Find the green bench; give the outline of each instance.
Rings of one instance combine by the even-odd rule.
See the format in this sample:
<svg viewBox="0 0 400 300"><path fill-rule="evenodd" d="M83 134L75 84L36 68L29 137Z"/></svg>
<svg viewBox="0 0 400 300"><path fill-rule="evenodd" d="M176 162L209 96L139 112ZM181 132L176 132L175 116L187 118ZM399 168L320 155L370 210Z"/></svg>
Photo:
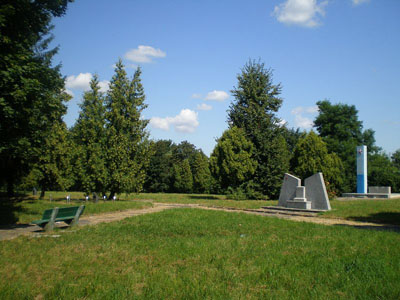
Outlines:
<svg viewBox="0 0 400 300"><path fill-rule="evenodd" d="M32 222L32 224L35 224L43 228L47 231L53 230L55 222L63 221L71 226L76 225L78 222L79 218L82 214L84 210L85 206L81 204L81 206L68 207L60 208L57 207L53 209L48 209L44 211L43 215L41 220L37 220Z"/></svg>

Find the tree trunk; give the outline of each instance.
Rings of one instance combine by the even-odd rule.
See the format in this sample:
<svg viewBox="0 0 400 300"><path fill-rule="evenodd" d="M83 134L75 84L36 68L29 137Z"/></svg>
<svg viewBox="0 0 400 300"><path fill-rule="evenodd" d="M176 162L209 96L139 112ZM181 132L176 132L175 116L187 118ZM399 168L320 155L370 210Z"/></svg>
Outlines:
<svg viewBox="0 0 400 300"><path fill-rule="evenodd" d="M41 191L39 199L44 199L45 195L45 191L46 193L45 188L42 188Z"/></svg>
<svg viewBox="0 0 400 300"><path fill-rule="evenodd" d="M109 197L109 199L113 199L114 195L115 195L115 191L111 191Z"/></svg>

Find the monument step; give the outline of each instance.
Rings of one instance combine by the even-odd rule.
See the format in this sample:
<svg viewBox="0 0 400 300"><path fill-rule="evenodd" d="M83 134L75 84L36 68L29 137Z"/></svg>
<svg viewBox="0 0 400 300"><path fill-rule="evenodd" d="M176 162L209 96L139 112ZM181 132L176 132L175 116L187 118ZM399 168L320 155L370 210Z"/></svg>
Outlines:
<svg viewBox="0 0 400 300"><path fill-rule="evenodd" d="M311 209L311 201L297 200L296 198L293 200L287 200L287 208L304 209L306 210Z"/></svg>

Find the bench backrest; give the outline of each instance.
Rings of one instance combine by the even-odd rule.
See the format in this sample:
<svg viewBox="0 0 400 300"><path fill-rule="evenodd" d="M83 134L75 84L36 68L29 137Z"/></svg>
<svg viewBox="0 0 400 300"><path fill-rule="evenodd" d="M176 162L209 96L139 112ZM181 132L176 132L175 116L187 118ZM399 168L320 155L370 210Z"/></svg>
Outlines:
<svg viewBox="0 0 400 300"><path fill-rule="evenodd" d="M79 208L79 206L75 206L73 207L67 207L59 208L56 218L74 217ZM51 217L51 216L53 209L48 209L44 211L42 219L44 220L52 218ZM84 210L85 206L84 206L80 214L82 214Z"/></svg>

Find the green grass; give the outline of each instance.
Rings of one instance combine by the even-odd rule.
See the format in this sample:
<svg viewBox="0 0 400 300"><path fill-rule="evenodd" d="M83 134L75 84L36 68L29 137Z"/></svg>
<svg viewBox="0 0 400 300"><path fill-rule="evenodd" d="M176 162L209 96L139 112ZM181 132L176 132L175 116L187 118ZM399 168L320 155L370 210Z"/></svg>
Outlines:
<svg viewBox="0 0 400 300"><path fill-rule="evenodd" d="M38 199L38 196L26 196L13 202L7 201L0 201L0 224L5 224L22 223L20 224L30 223L31 221L41 219L44 210L56 207L60 207L75 206L84 204L85 208L84 215L98 214L106 212L120 211L130 209L140 209L153 206L151 202L118 200L116 202L99 200L97 204L92 201L84 202L83 193L76 193L78 192L69 193L71 196L71 202L67 204L65 197L66 193L56 192L52 192L52 201L50 202L48 196L43 199Z"/></svg>
<svg viewBox="0 0 400 300"><path fill-rule="evenodd" d="M400 299L400 253L398 249L400 238L399 233L362 230L338 226L327 226L233 213L187 209L176 209L153 214L139 216L112 223L84 227L80 229L55 231L60 237L44 237L38 238L20 237L14 240L0 242L0 299L209 299Z"/></svg>
<svg viewBox="0 0 400 300"><path fill-rule="evenodd" d="M331 201L332 210L321 214L322 217L331 218L338 218L350 220L361 221L390 224L396 225L400 225L400 199L386 199L384 200L363 200L341 201Z"/></svg>
<svg viewBox="0 0 400 300"><path fill-rule="evenodd" d="M215 206L236 208L249 209L256 209L265 206L277 205L277 201L273 200L267 200L269 201L261 200L242 200L244 201L232 200L226 199L226 196L222 195L195 194L178 194L156 193L142 193L138 194L134 194L126 196L134 199L147 200L151 200L155 202L166 203L199 204L209 206Z"/></svg>

